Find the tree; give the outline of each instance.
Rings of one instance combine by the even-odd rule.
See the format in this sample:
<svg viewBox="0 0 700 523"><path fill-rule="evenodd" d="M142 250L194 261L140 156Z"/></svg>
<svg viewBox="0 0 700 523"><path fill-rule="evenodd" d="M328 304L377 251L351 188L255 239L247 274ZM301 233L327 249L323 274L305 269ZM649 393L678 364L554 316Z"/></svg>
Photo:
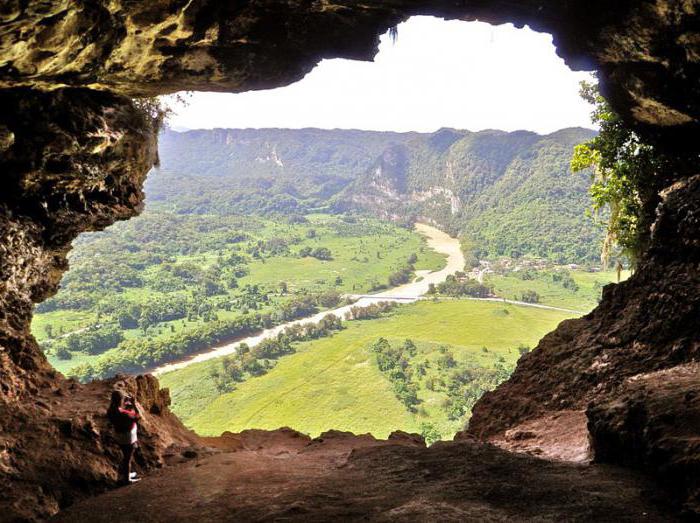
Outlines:
<svg viewBox="0 0 700 523"><path fill-rule="evenodd" d="M417 352L417 348L414 342L410 339L406 339L403 345L403 351L407 353L411 357L415 356Z"/></svg>
<svg viewBox="0 0 700 523"><path fill-rule="evenodd" d="M315 258L320 260L327 261L332 260L332 253L329 248L324 247L320 247L313 250L310 255Z"/></svg>
<svg viewBox="0 0 700 523"><path fill-rule="evenodd" d="M209 278L206 278L203 283L203 289L205 296L211 296L224 293L224 292L220 285L215 281Z"/></svg>
<svg viewBox="0 0 700 523"><path fill-rule="evenodd" d="M55 354L58 359L63 360L68 360L72 359L72 355L71 352L69 352L65 346L58 346L55 351Z"/></svg>
<svg viewBox="0 0 700 523"><path fill-rule="evenodd" d="M524 290L521 295L521 301L527 303L531 303L535 304L540 302L540 298L539 294L536 291L532 290Z"/></svg>
<svg viewBox="0 0 700 523"><path fill-rule="evenodd" d="M52 338L53 332L53 328L51 324L46 324L45 328L44 328L46 336L49 338Z"/></svg>
<svg viewBox="0 0 700 523"><path fill-rule="evenodd" d="M380 353L386 351L390 349L390 345L388 341L384 338L380 337L370 346L370 350L374 352Z"/></svg>
<svg viewBox="0 0 700 523"><path fill-rule="evenodd" d="M452 353L448 351L440 356L437 360L437 365L440 370L445 371L456 366L456 361L453 356Z"/></svg>
<svg viewBox="0 0 700 523"><path fill-rule="evenodd" d="M603 208L609 211L606 235L602 246L601 259L606 267L616 248L634 264L648 244L651 224L654 218L654 210L658 202L658 179L670 162L653 147L646 143L623 122L600 93L598 85L582 81L580 92L582 98L593 105L592 121L600 126L600 133L588 142L576 146L571 162L572 172L578 172L588 169L593 169L593 181L590 188L593 215L597 216Z"/></svg>
<svg viewBox="0 0 700 523"><path fill-rule="evenodd" d="M334 307L339 303L341 299L341 295L336 290L330 289L318 295L318 301L321 306L328 308Z"/></svg>

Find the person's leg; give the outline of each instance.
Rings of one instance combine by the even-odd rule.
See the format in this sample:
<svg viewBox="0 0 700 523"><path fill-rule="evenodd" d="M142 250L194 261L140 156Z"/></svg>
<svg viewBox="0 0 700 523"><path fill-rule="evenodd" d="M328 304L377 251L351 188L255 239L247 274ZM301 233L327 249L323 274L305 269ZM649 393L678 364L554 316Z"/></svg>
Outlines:
<svg viewBox="0 0 700 523"><path fill-rule="evenodd" d="M131 468L131 462L133 455L134 449L133 445L122 445L121 448L123 454L119 469L119 481L124 484L128 484L129 483Z"/></svg>

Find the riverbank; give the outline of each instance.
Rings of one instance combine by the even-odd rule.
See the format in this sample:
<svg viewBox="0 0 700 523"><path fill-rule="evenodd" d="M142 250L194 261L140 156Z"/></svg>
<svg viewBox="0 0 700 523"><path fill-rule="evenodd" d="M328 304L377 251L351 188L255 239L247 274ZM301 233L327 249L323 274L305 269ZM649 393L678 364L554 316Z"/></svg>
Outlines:
<svg viewBox="0 0 700 523"><path fill-rule="evenodd" d="M363 307L382 301L393 301L405 303L417 300L427 293L429 285L441 283L450 275L464 268L464 257L460 247L459 240L432 226L425 224L416 224L415 229L426 238L428 246L435 251L446 256L446 265L442 270L430 272L420 271L413 282L401 285L370 296L363 297L352 304L321 312L311 316L285 323L263 331L255 335L243 338L208 350L182 360L165 364L151 370L152 374L159 376L169 372L185 368L190 365L233 354L243 342L252 348L265 339L273 338L290 326L307 323L316 323L326 316L331 314L342 317L353 307Z"/></svg>
<svg viewBox="0 0 700 523"><path fill-rule="evenodd" d="M233 383L233 391L220 387L221 377L228 376L223 359L207 361L162 376L159 382L170 390L174 412L191 428L204 435L217 435L226 430L236 432L247 429L271 429L284 426L315 436L327 430L334 429L385 438L395 430L421 434L429 423L432 436L448 439L465 424L470 407L456 397L475 399L501 379L505 379L521 354L520 347L535 347L540 338L563 320L575 316L568 313L494 302L421 299L399 307L377 319L344 322L344 328L327 337L295 343L293 352L277 359L264 374ZM408 365L402 370L410 389L415 391L418 403L409 408L396 393L394 380L383 371L388 363L399 359ZM371 347L382 337L397 351L409 338L416 347L397 358L381 358Z"/></svg>

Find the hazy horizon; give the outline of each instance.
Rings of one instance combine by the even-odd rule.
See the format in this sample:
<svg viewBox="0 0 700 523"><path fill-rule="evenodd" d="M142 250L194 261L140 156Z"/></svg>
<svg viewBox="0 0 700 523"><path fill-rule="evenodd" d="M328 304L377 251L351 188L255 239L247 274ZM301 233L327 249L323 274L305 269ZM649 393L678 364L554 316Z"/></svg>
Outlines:
<svg viewBox="0 0 700 523"><path fill-rule="evenodd" d="M222 127L200 128L187 128L183 127L175 128L166 124L166 130L178 133L184 133L194 131L212 131L221 130L244 131L260 131L269 130L292 131L317 130L318 131L348 131L382 133L403 134L433 134L441 130L449 130L468 133L497 132L509 133L526 132L536 134L542 136L546 136L570 129L582 129L594 132L599 132L594 126L570 126L543 133L526 129L516 129L509 131L501 129L489 128L476 131L451 127L443 127L430 131L404 131L382 130L336 127L332 128L314 127Z"/></svg>

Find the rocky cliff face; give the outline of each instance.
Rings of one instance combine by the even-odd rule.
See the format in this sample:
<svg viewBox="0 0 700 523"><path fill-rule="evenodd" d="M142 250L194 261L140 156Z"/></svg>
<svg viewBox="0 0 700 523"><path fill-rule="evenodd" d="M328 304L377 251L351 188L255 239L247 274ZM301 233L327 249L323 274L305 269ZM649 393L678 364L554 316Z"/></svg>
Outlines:
<svg viewBox="0 0 700 523"><path fill-rule="evenodd" d="M573 67L597 67L604 92L629 124L677 156L697 161L700 120L700 38L697 2L669 0L618 1L484 0L457 2L450 0L287 1L245 0L238 2L159 0L150 2L55 0L39 2L8 0L0 8L0 161L2 181L0 200L0 477L4 489L0 509L7 519L47 516L77 497L108 485L115 461L114 450L100 418L112 382L79 387L50 370L29 330L32 305L55 292L72 239L81 231L98 229L137 213L142 202L141 183L155 156L155 129L125 96L152 95L187 89L240 91L284 85L299 79L323 58L372 59L381 33L414 13L522 25L553 33L559 54ZM691 407L697 382L695 370L673 372L673 366L698 359L698 256L700 238L698 173L685 168L665 175L670 183L655 226L653 245L634 278L607 291L600 307L584 319L564 324L523 360L511 381L477 405L471 431L484 439L555 410L588 408L593 444L600 460L638 461L657 475L697 470L696 425L673 426L659 412L679 412L680 397L657 384L664 380L686 388ZM151 379L123 383L137 391L150 411L144 466L156 466L169 445L195 441L166 410L167 399ZM689 509L696 507L697 483L680 476Z"/></svg>
<svg viewBox="0 0 700 523"><path fill-rule="evenodd" d="M66 254L73 239L82 231L101 229L117 220L131 217L141 209L143 179L157 156L152 122L126 97L83 89L62 89L46 92L19 88L0 91L0 119L2 188L0 206L0 475L3 484L2 519L47 517L83 495L99 492L116 483L114 464L119 460L119 451L105 420L105 408L112 388L118 386L134 394L144 406L146 417L140 467L145 469L162 466L165 452L171 446L191 446L196 440L168 410L169 397L153 377L128 378L84 386L63 378L48 365L28 327L33 305L56 292L62 274L67 268Z"/></svg>
<svg viewBox="0 0 700 523"><path fill-rule="evenodd" d="M66 255L72 240L82 231L101 229L119 219L125 219L139 212L143 198L142 183L156 156L154 132L147 118L135 108L130 100L113 94L82 89L60 89L48 92L19 88L0 91L0 102L4 108L0 120L3 149L0 164L3 175L3 190L0 196L0 232L2 257L0 261L0 343L3 349L2 382L3 399L18 399L27 389L27 383L51 372L29 332L29 321L33 304L55 293L62 274L67 268Z"/></svg>
<svg viewBox="0 0 700 523"><path fill-rule="evenodd" d="M650 471L661 478L673 498L685 503L685 509L689 515L700 513L700 443L697 438L700 433L700 366L697 362L633 376L620 383L617 394L606 401L593 403L587 408L588 424L595 455L598 460Z"/></svg>
<svg viewBox="0 0 700 523"><path fill-rule="evenodd" d="M456 236L464 235L478 245L484 257L523 254L554 258L561 262L579 262L584 259L597 260L600 254L596 245L601 232L592 223L581 219L590 205L588 174L573 175L569 166L575 146L592 138L596 134L589 129L569 128L545 135L524 131L508 132L487 130L475 133L445 128L430 134L414 134L388 146L367 171L344 187L334 200L338 209L360 209L380 217L406 221L416 218L436 225Z"/></svg>
<svg viewBox="0 0 700 523"><path fill-rule="evenodd" d="M139 427L139 448L133 468L141 473L164 467L167 461L181 461L202 452L198 438L183 427L179 420L168 411L170 400L167 390L160 390L156 379L151 376L125 377L84 385L55 376L53 380L46 379L45 383L30 382L29 386L36 386L30 401L3 402L0 412L0 476L3 480L2 521L45 519L85 496L98 494L117 485L116 466L122 455L106 416L106 410L112 389L118 388L132 394L142 406L143 419Z"/></svg>

